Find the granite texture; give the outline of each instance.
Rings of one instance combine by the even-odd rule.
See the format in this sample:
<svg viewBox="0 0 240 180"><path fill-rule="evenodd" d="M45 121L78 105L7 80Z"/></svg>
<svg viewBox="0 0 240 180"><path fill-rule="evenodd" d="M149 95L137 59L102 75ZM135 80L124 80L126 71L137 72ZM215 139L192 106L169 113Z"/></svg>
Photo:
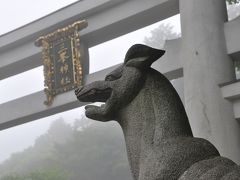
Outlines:
<svg viewBox="0 0 240 180"><path fill-rule="evenodd" d="M239 167L235 163L228 159L220 156L216 148L207 140L193 137L192 133L184 107L177 93L167 78L166 78L159 72L151 68L151 64L158 59L164 54L163 50L154 49L144 45L136 44L129 49L125 57L124 63L118 68L106 76L105 80L101 81L97 81L83 87L76 89L75 93L78 99L85 102L105 102L102 106L89 105L85 107L86 111L86 116L95 120L104 122L114 120L118 122L122 128L125 138L128 157L132 174L134 180L172 180L176 179L183 180L198 180L233 179L240 179Z"/></svg>

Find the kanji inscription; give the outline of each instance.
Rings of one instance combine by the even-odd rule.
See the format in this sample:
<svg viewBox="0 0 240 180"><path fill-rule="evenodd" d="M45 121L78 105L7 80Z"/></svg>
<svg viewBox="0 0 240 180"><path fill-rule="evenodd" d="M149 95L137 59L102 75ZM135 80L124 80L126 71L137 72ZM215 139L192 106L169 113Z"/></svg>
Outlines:
<svg viewBox="0 0 240 180"><path fill-rule="evenodd" d="M39 37L35 42L35 45L43 48L42 53L44 69L44 76L45 80L44 81L45 89L44 89L47 99L44 103L47 105L52 105L53 101L55 95L71 90L78 86L82 84L82 69L80 55L80 38L79 31L87 26L87 21L78 21L66 27L57 30L44 36Z"/></svg>

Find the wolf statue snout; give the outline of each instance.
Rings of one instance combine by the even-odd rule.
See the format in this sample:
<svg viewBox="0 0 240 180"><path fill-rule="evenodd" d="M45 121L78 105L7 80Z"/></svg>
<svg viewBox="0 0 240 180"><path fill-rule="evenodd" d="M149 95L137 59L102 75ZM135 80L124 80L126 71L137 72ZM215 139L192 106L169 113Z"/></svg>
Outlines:
<svg viewBox="0 0 240 180"><path fill-rule="evenodd" d="M103 102L102 106L90 105L86 106L86 116L92 119L100 121L104 121L116 120L120 125L124 134L130 167L134 180L201 180L234 180L240 179L240 168L232 161L226 158L220 156L217 150L209 141L199 138L193 138L192 133L184 107L177 93L167 78L166 78L159 72L151 68L151 64L163 55L165 51L156 49L143 45L138 44L131 47L128 51L125 57L124 63L106 76L105 80L97 81L80 88L76 89L75 93L79 101L88 102Z"/></svg>

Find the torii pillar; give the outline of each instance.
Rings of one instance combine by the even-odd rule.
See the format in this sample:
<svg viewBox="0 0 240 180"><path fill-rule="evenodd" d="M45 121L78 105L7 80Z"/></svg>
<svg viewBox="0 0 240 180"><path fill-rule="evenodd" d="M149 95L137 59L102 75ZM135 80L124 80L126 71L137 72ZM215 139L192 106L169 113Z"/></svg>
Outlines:
<svg viewBox="0 0 240 180"><path fill-rule="evenodd" d="M222 155L227 157L240 164L240 126L234 117L232 103L223 98L219 86L222 83L234 80L234 72L233 63L227 53L224 32L224 24L227 20L227 13L225 0L179 0L180 6L181 23L182 29L182 56L181 54L184 70L184 84L185 106L193 132L194 136L207 139L213 143L218 149Z"/></svg>

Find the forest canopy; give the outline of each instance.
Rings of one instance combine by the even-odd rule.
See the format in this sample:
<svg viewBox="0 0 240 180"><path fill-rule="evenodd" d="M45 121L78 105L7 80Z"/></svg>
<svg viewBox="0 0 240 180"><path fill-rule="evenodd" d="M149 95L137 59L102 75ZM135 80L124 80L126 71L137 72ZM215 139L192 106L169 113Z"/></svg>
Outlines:
<svg viewBox="0 0 240 180"><path fill-rule="evenodd" d="M67 124L63 119L57 119L51 126L47 133L44 134L37 138L34 145L23 151L12 155L11 158L0 165L0 180L69 180L75 180L79 179L88 180L104 180L108 179L121 180L132 180L126 155L124 139L120 127L115 123L89 123L91 120L76 120L74 124L72 125Z"/></svg>

